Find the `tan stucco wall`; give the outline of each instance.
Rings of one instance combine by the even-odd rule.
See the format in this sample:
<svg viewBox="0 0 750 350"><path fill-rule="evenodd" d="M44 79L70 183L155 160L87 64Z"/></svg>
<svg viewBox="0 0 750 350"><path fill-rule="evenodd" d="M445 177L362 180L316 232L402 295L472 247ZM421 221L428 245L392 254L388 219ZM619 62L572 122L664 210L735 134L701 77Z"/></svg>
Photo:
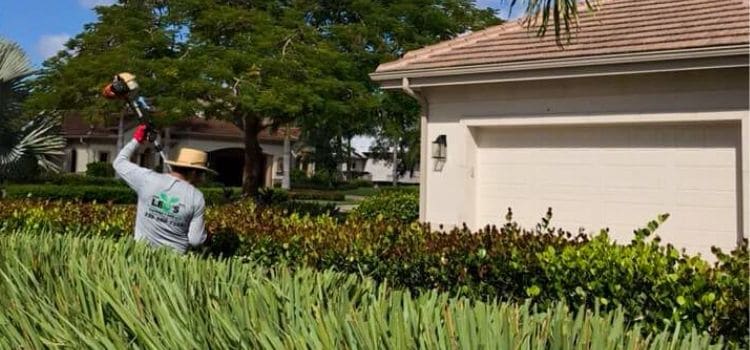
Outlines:
<svg viewBox="0 0 750 350"><path fill-rule="evenodd" d="M662 118L673 120L728 118L742 121L743 135L743 185L744 218L750 217L750 205L748 205L747 140L750 130L748 119L748 68L729 68L706 71L691 71L605 77L515 82L493 84L423 88L421 92L428 100L429 114L426 140L428 144L426 157L425 192L423 199L424 219L428 222L451 225L465 222L473 227L485 224L476 222L477 188L475 181L477 146L473 132L478 125L511 122L531 125L553 123L556 119L578 124L605 118L622 121L648 121ZM434 170L435 162L430 156L430 144L440 134L447 135L448 153L447 161L440 172Z"/></svg>
<svg viewBox="0 0 750 350"><path fill-rule="evenodd" d="M100 152L109 152L109 161L111 162L116 155L116 145L101 141L89 141L84 143L77 142L68 145L65 150L66 158L64 165L64 170L66 171L71 168L68 163L70 160L70 154L72 150L76 150L76 156L75 173L81 173L85 172L89 163L96 162L98 161Z"/></svg>

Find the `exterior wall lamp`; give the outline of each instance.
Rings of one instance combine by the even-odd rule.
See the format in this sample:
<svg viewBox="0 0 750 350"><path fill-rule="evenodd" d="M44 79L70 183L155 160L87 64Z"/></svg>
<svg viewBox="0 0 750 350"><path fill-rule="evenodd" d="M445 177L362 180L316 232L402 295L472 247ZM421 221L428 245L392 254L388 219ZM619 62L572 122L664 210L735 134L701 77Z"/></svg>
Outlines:
<svg viewBox="0 0 750 350"><path fill-rule="evenodd" d="M432 157L434 160L434 171L442 171L444 165L447 159L447 138L445 134L440 134L432 143Z"/></svg>

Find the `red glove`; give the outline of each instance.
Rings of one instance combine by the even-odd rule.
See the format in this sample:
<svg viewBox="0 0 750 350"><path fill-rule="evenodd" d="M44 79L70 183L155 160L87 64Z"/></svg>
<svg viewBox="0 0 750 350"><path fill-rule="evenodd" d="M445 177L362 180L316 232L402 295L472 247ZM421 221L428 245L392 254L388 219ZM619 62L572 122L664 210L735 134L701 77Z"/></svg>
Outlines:
<svg viewBox="0 0 750 350"><path fill-rule="evenodd" d="M107 84L103 89L102 93L103 97L107 98L108 99L117 99L118 97L112 90L112 84Z"/></svg>
<svg viewBox="0 0 750 350"><path fill-rule="evenodd" d="M143 141L147 139L148 132L148 128L147 125L143 124L139 124L136 129L134 133L133 138L135 140L139 143L143 143Z"/></svg>

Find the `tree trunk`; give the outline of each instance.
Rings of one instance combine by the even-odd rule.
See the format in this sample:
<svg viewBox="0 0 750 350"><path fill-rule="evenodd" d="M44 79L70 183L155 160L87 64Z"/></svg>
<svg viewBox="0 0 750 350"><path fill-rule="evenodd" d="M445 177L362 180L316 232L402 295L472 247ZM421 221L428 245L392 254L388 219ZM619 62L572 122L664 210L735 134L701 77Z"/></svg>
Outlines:
<svg viewBox="0 0 750 350"><path fill-rule="evenodd" d="M290 180L291 158L290 133L290 129L288 125L286 127L283 148L283 169L282 188L286 190L290 190Z"/></svg>
<svg viewBox="0 0 750 350"><path fill-rule="evenodd" d="M392 169L393 185L395 188L398 184L398 147L399 141L397 138L394 144L392 158Z"/></svg>
<svg viewBox="0 0 750 350"><path fill-rule="evenodd" d="M347 180L351 181L352 179L353 181L353 173L352 169L353 165L352 156L352 137L348 137L348 150L347 169L348 173L347 176Z"/></svg>
<svg viewBox="0 0 750 350"><path fill-rule="evenodd" d="M244 145L245 159L243 173L243 195L248 196L253 196L257 194L263 182L264 169L262 169L263 163L261 159L263 157L262 150L258 141L258 135L262 129L261 118L254 115L246 115L243 119Z"/></svg>

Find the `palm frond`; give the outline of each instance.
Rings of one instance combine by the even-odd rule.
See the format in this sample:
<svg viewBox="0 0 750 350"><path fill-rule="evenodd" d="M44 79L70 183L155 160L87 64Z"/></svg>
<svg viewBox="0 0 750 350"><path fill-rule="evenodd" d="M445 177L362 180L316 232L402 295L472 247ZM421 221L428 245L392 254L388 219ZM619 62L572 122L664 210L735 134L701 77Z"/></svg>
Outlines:
<svg viewBox="0 0 750 350"><path fill-rule="evenodd" d="M33 73L33 70L28 58L20 46L16 43L0 38L0 83L16 81L24 78Z"/></svg>
<svg viewBox="0 0 750 350"><path fill-rule="evenodd" d="M571 39L571 31L577 27L580 10L584 8L590 11L598 9L599 0L527 0L525 12L526 16L522 22L530 29L535 28L537 36L542 37L547 34L548 29L554 30L555 39L558 45L562 46L564 41L568 43ZM511 0L510 4L511 8L516 5L517 0Z"/></svg>
<svg viewBox="0 0 750 350"><path fill-rule="evenodd" d="M42 113L25 125L20 131L20 135L18 141L7 150L0 150L0 175L8 175L19 169L25 158L32 159L41 168L48 171L59 171L59 157L63 155L63 149L65 145L65 140L57 131L59 124L58 118L50 114Z"/></svg>

